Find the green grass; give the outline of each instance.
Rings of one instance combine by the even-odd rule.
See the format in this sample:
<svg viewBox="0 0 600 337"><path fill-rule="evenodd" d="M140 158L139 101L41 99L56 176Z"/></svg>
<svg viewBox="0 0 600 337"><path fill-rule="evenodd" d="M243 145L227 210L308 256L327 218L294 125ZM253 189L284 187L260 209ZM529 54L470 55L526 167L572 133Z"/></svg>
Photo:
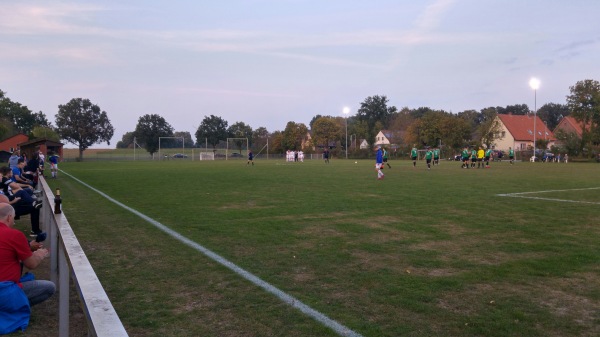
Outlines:
<svg viewBox="0 0 600 337"><path fill-rule="evenodd" d="M254 167L247 167L244 161L203 161L62 163L61 169L226 258L333 319L366 336L553 336L570 335L592 336L600 334L600 266L600 205L505 197L496 194L598 187L599 164L497 163L487 170L463 170L457 162L445 162L428 172L421 161L415 170L408 161L392 161L384 181L377 181L372 161L336 160L326 166L321 160L287 164L280 160L258 161ZM62 189L63 209L131 336L334 336L333 332L201 254L184 245L64 175L49 184ZM532 196L600 203L600 189L536 194Z"/></svg>

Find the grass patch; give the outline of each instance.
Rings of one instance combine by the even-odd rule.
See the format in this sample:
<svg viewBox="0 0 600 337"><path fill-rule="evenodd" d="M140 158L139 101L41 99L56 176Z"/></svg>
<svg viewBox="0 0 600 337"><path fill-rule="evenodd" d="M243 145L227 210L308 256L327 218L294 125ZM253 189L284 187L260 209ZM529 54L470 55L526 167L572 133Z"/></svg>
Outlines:
<svg viewBox="0 0 600 337"><path fill-rule="evenodd" d="M376 181L372 161L333 161L328 166L320 161L288 164L278 160L260 161L248 168L243 161L98 162L61 164L61 169L226 258L337 321L366 336L444 336L569 335L592 336L600 333L598 270L600 205L501 197L496 194L597 187L598 164L548 165L536 163L497 163L490 169L460 169L458 162L445 162L428 172L422 163L415 170L409 162L393 161L384 181ZM63 174L49 184L62 190L63 208L130 335L139 336L331 336L335 334L206 257L175 240ZM600 202L600 194L591 191L579 199ZM557 199L575 197L556 192Z"/></svg>

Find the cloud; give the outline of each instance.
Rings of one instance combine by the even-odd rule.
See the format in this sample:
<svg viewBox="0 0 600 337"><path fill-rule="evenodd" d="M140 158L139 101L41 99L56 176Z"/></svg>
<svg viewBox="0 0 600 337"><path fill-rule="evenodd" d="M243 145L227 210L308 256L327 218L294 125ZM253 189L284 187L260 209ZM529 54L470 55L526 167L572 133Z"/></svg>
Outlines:
<svg viewBox="0 0 600 337"><path fill-rule="evenodd" d="M454 0L437 0L432 4L428 6L425 10L417 19L415 23L415 30L420 31L430 31L438 27L440 23L442 17L445 13L456 1Z"/></svg>

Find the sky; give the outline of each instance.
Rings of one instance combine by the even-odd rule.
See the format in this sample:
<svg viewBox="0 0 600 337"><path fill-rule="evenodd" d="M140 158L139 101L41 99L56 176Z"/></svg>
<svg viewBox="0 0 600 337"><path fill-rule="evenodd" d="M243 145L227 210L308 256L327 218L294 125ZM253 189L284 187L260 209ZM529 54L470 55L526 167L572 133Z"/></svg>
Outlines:
<svg viewBox="0 0 600 337"><path fill-rule="evenodd" d="M526 103L531 109L547 103L565 104L570 87L585 79L600 80L600 0L440 0L420 1L398 0L215 0L163 1L152 0L28 1L0 0L0 89L12 100L25 105L34 112L42 111L53 124L59 106L75 98L87 98L107 113L116 133L110 143L97 144L95 148L113 148L126 132L134 131L139 117L148 114L160 114L177 131L195 132L205 116L220 116L231 124L241 121L254 128L265 127L271 132L284 129L288 121L307 124L316 115L342 116L346 106L352 116L368 96L385 95L392 106L413 108L426 107L457 113L466 110ZM535 92L528 85L533 76L542 83Z"/></svg>

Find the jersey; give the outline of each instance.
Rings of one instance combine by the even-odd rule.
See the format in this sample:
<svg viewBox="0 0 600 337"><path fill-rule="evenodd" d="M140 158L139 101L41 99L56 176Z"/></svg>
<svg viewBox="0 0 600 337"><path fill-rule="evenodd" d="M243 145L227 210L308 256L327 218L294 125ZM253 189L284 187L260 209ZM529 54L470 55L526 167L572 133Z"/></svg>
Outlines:
<svg viewBox="0 0 600 337"><path fill-rule="evenodd" d="M417 148L412 148L411 153L411 157L416 158L418 153L418 152Z"/></svg>

